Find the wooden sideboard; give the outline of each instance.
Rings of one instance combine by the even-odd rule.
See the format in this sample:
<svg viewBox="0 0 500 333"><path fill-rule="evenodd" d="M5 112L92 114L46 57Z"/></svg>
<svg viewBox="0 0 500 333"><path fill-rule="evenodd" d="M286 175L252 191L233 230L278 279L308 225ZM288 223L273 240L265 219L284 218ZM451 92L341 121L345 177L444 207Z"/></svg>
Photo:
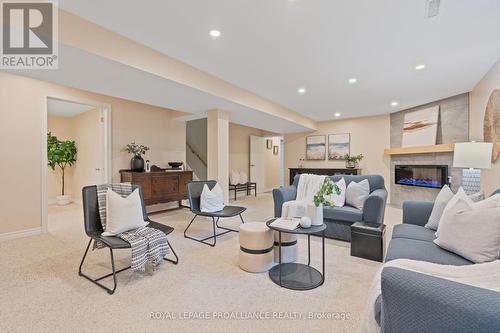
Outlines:
<svg viewBox="0 0 500 333"><path fill-rule="evenodd" d="M187 199L187 184L192 181L193 176L192 171L165 171L143 172L133 172L129 170L120 170L121 182L130 182L133 184L141 185L143 189L145 204L148 205L177 201L181 207L181 200Z"/></svg>
<svg viewBox="0 0 500 333"><path fill-rule="evenodd" d="M320 175L326 175L330 176L335 175L361 175L361 169L355 168L289 168L289 181L291 186L295 176L301 174L306 173Z"/></svg>

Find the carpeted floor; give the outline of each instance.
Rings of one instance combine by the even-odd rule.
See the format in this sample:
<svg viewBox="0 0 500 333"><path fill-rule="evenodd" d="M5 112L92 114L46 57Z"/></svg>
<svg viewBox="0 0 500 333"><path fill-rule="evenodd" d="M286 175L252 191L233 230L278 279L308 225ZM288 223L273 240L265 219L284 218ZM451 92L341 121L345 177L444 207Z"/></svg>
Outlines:
<svg viewBox="0 0 500 333"><path fill-rule="evenodd" d="M242 271L237 265L238 251L238 234L232 233L222 236L214 248L183 238L183 231L192 216L187 209L156 215L151 219L176 227L169 239L181 259L177 266L165 262L156 273L148 272L143 275L126 271L118 275L118 289L112 296L78 275L78 267L88 240L83 230L81 206L71 205L64 207L50 207L49 234L0 243L0 332L56 331L61 332L169 331L174 332L196 331L211 332L354 332L358 330L364 309L366 294L373 276L381 264L350 256L349 243L327 240L326 249L326 279L324 285L311 291L293 291L278 287L269 278L267 273L253 274ZM244 216L246 221L264 221L272 216L273 197L268 193L253 197L238 199L237 204L249 207ZM109 250L91 252L86 268L87 272L97 275L109 272ZM392 225L401 221L401 210L389 207L386 211L387 241L390 237ZM320 268L321 260L320 238L312 237L312 265ZM117 268L129 265L129 250L117 251ZM211 224L200 219L193 227L194 232L208 235ZM307 253L307 241L300 239L300 260L305 261ZM237 219L227 220L228 225L238 226ZM260 316L259 320L250 320L251 316Z"/></svg>

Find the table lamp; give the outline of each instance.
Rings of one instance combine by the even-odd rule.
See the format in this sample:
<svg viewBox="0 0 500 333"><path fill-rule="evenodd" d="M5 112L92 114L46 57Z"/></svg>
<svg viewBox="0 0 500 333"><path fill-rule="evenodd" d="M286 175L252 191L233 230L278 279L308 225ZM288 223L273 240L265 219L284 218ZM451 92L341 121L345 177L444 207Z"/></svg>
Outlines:
<svg viewBox="0 0 500 333"><path fill-rule="evenodd" d="M487 169L491 168L492 149L493 145L492 143L478 142L466 142L464 143L456 143L454 151L453 167L464 168L462 171L462 187L467 194L473 194L481 191L481 184L480 179L481 169Z"/></svg>

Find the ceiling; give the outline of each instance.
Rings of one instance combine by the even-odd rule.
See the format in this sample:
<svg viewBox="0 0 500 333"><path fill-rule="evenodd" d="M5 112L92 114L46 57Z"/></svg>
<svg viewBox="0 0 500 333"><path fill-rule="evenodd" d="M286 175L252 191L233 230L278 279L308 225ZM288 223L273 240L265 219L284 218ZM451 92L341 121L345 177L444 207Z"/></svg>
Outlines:
<svg viewBox="0 0 500 333"><path fill-rule="evenodd" d="M48 97L47 106L47 111L49 115L67 117L73 117L77 115L91 110L95 108L94 106L87 105L74 102L67 101L49 98Z"/></svg>
<svg viewBox="0 0 500 333"><path fill-rule="evenodd" d="M133 1L111 0L63 0L58 4L64 9L189 64L316 120L330 120L338 111L342 118L365 116L392 112L465 92L470 91L500 57L500 45L497 41L500 28L500 0L442 0L439 16L428 19L424 18L425 0L359 0L355 1L335 0L219 0L204 1L194 0ZM218 29L223 33L217 40L209 36L210 29ZM128 85L124 80L107 81L106 85ZM426 64L426 69L419 71L414 69L417 64ZM299 87L306 87L306 93L301 95L296 92ZM348 78L357 77L357 84L348 84ZM400 102L395 108L389 104L394 101Z"/></svg>

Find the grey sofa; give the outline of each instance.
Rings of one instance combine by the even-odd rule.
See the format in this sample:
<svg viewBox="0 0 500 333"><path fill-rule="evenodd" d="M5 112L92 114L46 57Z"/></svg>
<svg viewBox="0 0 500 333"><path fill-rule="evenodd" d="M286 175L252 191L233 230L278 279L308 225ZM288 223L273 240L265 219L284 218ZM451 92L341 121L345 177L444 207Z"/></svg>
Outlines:
<svg viewBox="0 0 500 333"><path fill-rule="evenodd" d="M379 175L365 175L361 176L353 175L337 175L333 176L329 176L335 183L344 177L347 186L352 181L358 182L362 180L367 179L370 185L370 194L364 205L363 210L360 210L354 207L346 205L343 207L324 207L324 220L327 227L325 234L326 237L349 241L351 240L351 232L350 227L355 222L365 222L379 225L383 223L384 216L387 197L387 191L384 184L384 178ZM275 217L280 217L283 203L288 201L295 200L297 193L297 187L300 179L300 175L296 175L291 186L278 188L273 190L274 206L274 211Z"/></svg>
<svg viewBox="0 0 500 333"><path fill-rule="evenodd" d="M412 332L500 332L500 293L418 273L398 268L383 268L381 281L382 293L375 304L376 319L384 333L393 332L403 333ZM400 258L418 260L447 265L469 265L474 264L464 258L440 248L432 242L435 238L434 232L424 227L429 217L433 207L433 202L406 201L403 205L403 224L396 225L393 230L393 235L389 245L385 261L389 261Z"/></svg>

